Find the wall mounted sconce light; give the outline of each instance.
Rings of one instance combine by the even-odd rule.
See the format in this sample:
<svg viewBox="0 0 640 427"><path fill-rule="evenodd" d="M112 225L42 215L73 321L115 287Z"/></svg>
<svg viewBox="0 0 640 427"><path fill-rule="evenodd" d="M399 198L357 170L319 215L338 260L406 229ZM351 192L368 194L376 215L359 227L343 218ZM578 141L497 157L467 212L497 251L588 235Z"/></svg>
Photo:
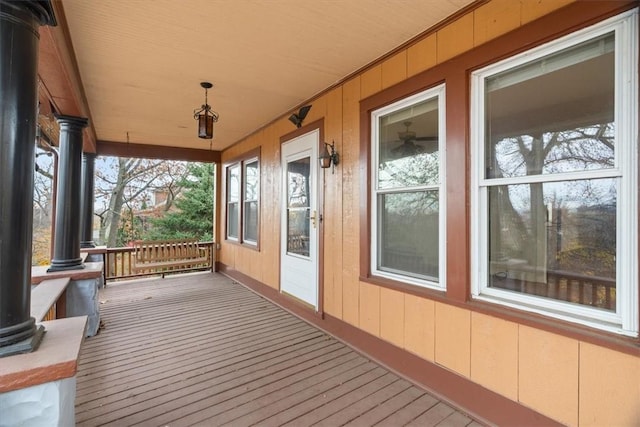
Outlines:
<svg viewBox="0 0 640 427"><path fill-rule="evenodd" d="M204 103L198 111L198 109L194 110L194 119L198 121L198 137L204 139L213 139L213 124L219 120L219 114L212 110L210 105L208 104L207 95L207 90L214 86L209 82L201 82L200 84L205 90L205 105Z"/></svg>
<svg viewBox="0 0 640 427"><path fill-rule="evenodd" d="M335 166L339 164L339 154L335 150L335 141L332 141L332 145L325 142L323 143L324 145L323 149L319 157L320 167L324 169L328 168L333 165L332 174L333 174L335 170ZM330 148L330 151L327 149Z"/></svg>
<svg viewBox="0 0 640 427"><path fill-rule="evenodd" d="M311 108L311 105L308 105L306 106L301 107L297 114L295 113L290 116L289 119L297 128L301 128L303 120L305 119L308 113Z"/></svg>

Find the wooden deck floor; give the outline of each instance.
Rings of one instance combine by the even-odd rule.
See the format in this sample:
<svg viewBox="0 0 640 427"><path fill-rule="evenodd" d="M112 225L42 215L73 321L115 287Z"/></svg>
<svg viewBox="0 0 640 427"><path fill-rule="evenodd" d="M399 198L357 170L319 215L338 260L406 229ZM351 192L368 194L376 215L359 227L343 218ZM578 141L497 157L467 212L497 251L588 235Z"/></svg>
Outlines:
<svg viewBox="0 0 640 427"><path fill-rule="evenodd" d="M87 339L83 347L77 379L76 421L79 426L105 425L184 426L192 425L327 426L396 426L405 425L428 426L480 426L476 422L350 349L338 341L291 315L243 287L220 275L208 272L110 285L101 291L101 315L104 327L97 336Z"/></svg>

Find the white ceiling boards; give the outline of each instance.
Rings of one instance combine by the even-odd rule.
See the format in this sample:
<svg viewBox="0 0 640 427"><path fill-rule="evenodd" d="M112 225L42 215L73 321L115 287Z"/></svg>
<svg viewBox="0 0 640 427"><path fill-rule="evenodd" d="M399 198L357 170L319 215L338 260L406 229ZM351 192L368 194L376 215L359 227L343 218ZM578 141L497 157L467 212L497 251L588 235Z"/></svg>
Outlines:
<svg viewBox="0 0 640 427"><path fill-rule="evenodd" d="M313 96L431 27L473 1L471 0L405 0L311 1L289 0L253 1L171 0L103 1L63 0L62 6L98 141L127 142L127 132L131 143L219 150L225 148L278 117L291 111ZM203 91L199 84L209 80L214 86L209 92L209 105L221 115L212 141L199 139L193 113L203 102Z"/></svg>

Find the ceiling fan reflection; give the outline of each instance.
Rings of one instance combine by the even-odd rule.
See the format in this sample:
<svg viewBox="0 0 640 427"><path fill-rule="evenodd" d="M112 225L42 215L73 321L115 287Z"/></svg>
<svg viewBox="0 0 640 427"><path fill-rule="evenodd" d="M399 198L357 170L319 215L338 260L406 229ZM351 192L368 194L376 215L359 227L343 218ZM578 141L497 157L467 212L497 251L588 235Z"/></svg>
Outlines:
<svg viewBox="0 0 640 427"><path fill-rule="evenodd" d="M412 123L411 121L406 121L402 124L407 128L403 131L398 132L398 137L401 144L390 150L393 157L400 158L424 153L429 154L438 150L438 136L424 136L418 137L414 131L409 130ZM416 141L425 142L425 144L417 144Z"/></svg>

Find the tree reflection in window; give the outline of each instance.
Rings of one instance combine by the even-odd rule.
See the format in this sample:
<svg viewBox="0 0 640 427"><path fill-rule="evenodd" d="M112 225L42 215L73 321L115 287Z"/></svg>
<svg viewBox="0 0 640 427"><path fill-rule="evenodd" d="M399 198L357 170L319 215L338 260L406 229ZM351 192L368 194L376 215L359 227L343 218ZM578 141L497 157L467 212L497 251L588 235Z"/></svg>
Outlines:
<svg viewBox="0 0 640 427"><path fill-rule="evenodd" d="M616 175L614 104L615 99L614 35L610 33L485 78L485 176L488 187L489 286L607 309L615 311L616 247L616 217L619 180ZM605 172L605 175L591 176L593 172Z"/></svg>
<svg viewBox="0 0 640 427"><path fill-rule="evenodd" d="M310 239L310 213L309 196L310 184L309 180L310 176L310 158L308 157L292 161L287 163L287 252L293 254L308 257L310 254L309 237Z"/></svg>
<svg viewBox="0 0 640 427"><path fill-rule="evenodd" d="M377 244L372 250L373 261L372 266L374 273L403 280L411 277L412 283L443 288L440 269L443 256L440 225L441 215L440 197L442 185L440 139L445 123L441 123L444 92L444 86L440 86L373 113L375 139L374 144L375 156L377 160L373 201L377 221L372 230Z"/></svg>

